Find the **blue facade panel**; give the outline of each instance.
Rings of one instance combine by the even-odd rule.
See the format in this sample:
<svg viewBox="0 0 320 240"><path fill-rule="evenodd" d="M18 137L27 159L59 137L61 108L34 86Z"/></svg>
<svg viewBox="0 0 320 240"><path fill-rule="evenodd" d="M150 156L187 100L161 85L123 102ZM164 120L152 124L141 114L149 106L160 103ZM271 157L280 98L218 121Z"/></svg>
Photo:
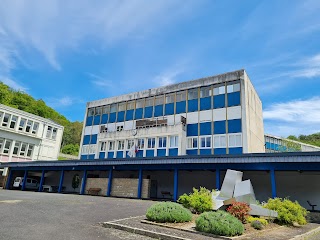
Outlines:
<svg viewBox="0 0 320 240"><path fill-rule="evenodd" d="M105 152L100 152L99 155L99 159L104 159L105 157Z"/></svg>
<svg viewBox="0 0 320 240"><path fill-rule="evenodd" d="M114 152L112 151L113 152L108 152L108 158L113 158L114 156Z"/></svg>
<svg viewBox="0 0 320 240"><path fill-rule="evenodd" d="M132 108L131 110L127 110L126 113L126 119L125 117L126 121L133 120L133 117L134 111Z"/></svg>
<svg viewBox="0 0 320 240"><path fill-rule="evenodd" d="M166 149L158 149L157 152L157 156L166 156Z"/></svg>
<svg viewBox="0 0 320 240"><path fill-rule="evenodd" d="M144 119L145 118L152 118L153 114L153 106L148 106L150 107L145 107Z"/></svg>
<svg viewBox="0 0 320 240"><path fill-rule="evenodd" d="M138 108L137 110L136 108L135 115L135 119L142 119L143 112L143 108Z"/></svg>
<svg viewBox="0 0 320 240"><path fill-rule="evenodd" d="M91 117L87 117L86 122L86 126L92 126L93 118L93 116L89 116Z"/></svg>
<svg viewBox="0 0 320 240"><path fill-rule="evenodd" d="M226 121L224 120L222 121L214 121L214 134L225 134L226 132Z"/></svg>
<svg viewBox="0 0 320 240"><path fill-rule="evenodd" d="M95 116L94 117L93 125L99 125L100 124L100 120L101 116L99 115Z"/></svg>
<svg viewBox="0 0 320 240"><path fill-rule="evenodd" d="M266 142L266 146L265 144L266 149L271 149L271 145L270 142Z"/></svg>
<svg viewBox="0 0 320 240"><path fill-rule="evenodd" d="M214 152L215 155L226 154L226 148L216 148L215 147Z"/></svg>
<svg viewBox="0 0 320 240"><path fill-rule="evenodd" d="M188 112L193 112L198 111L198 99L194 99L192 100L188 100Z"/></svg>
<svg viewBox="0 0 320 240"><path fill-rule="evenodd" d="M149 157L154 157L154 150L146 150L146 156Z"/></svg>
<svg viewBox="0 0 320 240"><path fill-rule="evenodd" d="M155 106L154 118L155 117L163 116L163 105L159 105Z"/></svg>
<svg viewBox="0 0 320 240"><path fill-rule="evenodd" d="M197 149L193 149L191 150L186 150L186 154L189 155L198 155L198 150Z"/></svg>
<svg viewBox="0 0 320 240"><path fill-rule="evenodd" d="M228 120L228 133L238 133L242 131L241 123L241 119L234 119L232 120Z"/></svg>
<svg viewBox="0 0 320 240"><path fill-rule="evenodd" d="M84 135L83 141L83 145L87 145L90 144L90 139L91 135Z"/></svg>
<svg viewBox="0 0 320 240"><path fill-rule="evenodd" d="M173 115L174 113L174 103L167 103L169 104L165 104L165 115Z"/></svg>
<svg viewBox="0 0 320 240"><path fill-rule="evenodd" d="M212 133L211 126L212 126L211 122L203 122L205 123L200 123L200 135L212 135Z"/></svg>
<svg viewBox="0 0 320 240"><path fill-rule="evenodd" d="M227 97L228 101L228 107L235 106L241 105L240 104L241 100L240 99L240 92L234 92L232 93L228 93Z"/></svg>
<svg viewBox="0 0 320 240"><path fill-rule="evenodd" d="M87 155L81 155L80 159L82 160L86 160L87 159Z"/></svg>
<svg viewBox="0 0 320 240"><path fill-rule="evenodd" d="M116 154L116 158L123 158L123 151L117 151Z"/></svg>
<svg viewBox="0 0 320 240"><path fill-rule="evenodd" d="M110 113L109 123L112 123L116 122L116 113L114 112L115 113Z"/></svg>
<svg viewBox="0 0 320 240"><path fill-rule="evenodd" d="M211 155L212 154L211 149L200 149L200 155Z"/></svg>
<svg viewBox="0 0 320 240"><path fill-rule="evenodd" d="M235 148L229 148L229 154L242 154L242 147L237 147Z"/></svg>
<svg viewBox="0 0 320 240"><path fill-rule="evenodd" d="M173 149L169 149L169 156L178 156L178 148L171 148Z"/></svg>
<svg viewBox="0 0 320 240"><path fill-rule="evenodd" d="M176 102L176 114L183 113L187 112L186 111L186 101L181 101L183 102Z"/></svg>
<svg viewBox="0 0 320 240"><path fill-rule="evenodd" d="M105 124L108 123L108 114L104 114L102 115L101 124Z"/></svg>
<svg viewBox="0 0 320 240"><path fill-rule="evenodd" d="M95 158L95 154L91 154L89 155L88 156L89 161L90 160L94 160Z"/></svg>
<svg viewBox="0 0 320 240"><path fill-rule="evenodd" d="M214 100L213 101L214 107L215 109L220 108L224 108L225 106L225 94L221 94L221 95L214 96Z"/></svg>
<svg viewBox="0 0 320 240"><path fill-rule="evenodd" d="M143 157L143 150L138 150L137 154L136 152L136 157Z"/></svg>
<svg viewBox="0 0 320 240"><path fill-rule="evenodd" d="M187 136L198 136L198 125L197 123L195 124L187 124Z"/></svg>
<svg viewBox="0 0 320 240"><path fill-rule="evenodd" d="M124 114L125 112L124 111L120 111L119 113L118 111L117 118L117 122L123 122L124 120Z"/></svg>
<svg viewBox="0 0 320 240"><path fill-rule="evenodd" d="M97 137L98 135L97 134L93 134L92 136L91 134L91 139L90 144L96 144L97 142Z"/></svg>
<svg viewBox="0 0 320 240"><path fill-rule="evenodd" d="M212 105L211 101L211 97L207 97L205 98L201 98L200 101L200 111L203 110L207 110L211 109L211 103Z"/></svg>

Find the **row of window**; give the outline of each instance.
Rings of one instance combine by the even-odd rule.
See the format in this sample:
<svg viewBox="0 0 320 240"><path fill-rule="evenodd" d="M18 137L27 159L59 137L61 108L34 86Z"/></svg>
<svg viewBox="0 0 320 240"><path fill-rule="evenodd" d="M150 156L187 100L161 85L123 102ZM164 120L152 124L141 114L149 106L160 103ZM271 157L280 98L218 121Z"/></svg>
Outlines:
<svg viewBox="0 0 320 240"><path fill-rule="evenodd" d="M24 157L32 157L35 145L27 143L21 142L15 142L14 146L12 145L13 141L12 140L0 138L0 153L3 154L9 155L11 148L13 147L13 156Z"/></svg>
<svg viewBox="0 0 320 240"><path fill-rule="evenodd" d="M212 136L189 137L187 139L187 149L209 148L220 148L226 148L228 144L228 147L242 147L242 135L240 134L227 134L229 135L223 134L225 135L216 135L212 137ZM227 143L227 139L228 137L228 141Z"/></svg>
<svg viewBox="0 0 320 240"><path fill-rule="evenodd" d="M51 126L49 126L47 127L46 138L49 139L55 140L57 136L58 128L55 128Z"/></svg>
<svg viewBox="0 0 320 240"><path fill-rule="evenodd" d="M16 129L16 128L20 131L21 131L33 134L37 134L37 132L39 128L39 123L25 118L20 118L20 120L18 116L12 114L1 112L0 113L0 125L3 127L7 127L11 129Z"/></svg>
<svg viewBox="0 0 320 240"><path fill-rule="evenodd" d="M143 99L134 100L126 102L116 103L108 105L102 107L90 108L88 110L88 117L111 113L119 112L123 111L155 106L172 103L185 101L188 100L192 100L200 98L205 98L213 96L216 96L227 93L240 92L240 83L235 83L237 84L233 84L225 86L225 85L212 88L212 86L198 88L186 90L174 93L167 94Z"/></svg>

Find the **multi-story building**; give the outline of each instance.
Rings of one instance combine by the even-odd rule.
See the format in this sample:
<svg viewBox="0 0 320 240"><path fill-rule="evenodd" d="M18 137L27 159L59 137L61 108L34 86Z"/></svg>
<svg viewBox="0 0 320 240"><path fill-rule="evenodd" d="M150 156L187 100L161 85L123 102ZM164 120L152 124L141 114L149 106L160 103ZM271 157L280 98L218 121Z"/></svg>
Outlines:
<svg viewBox="0 0 320 240"><path fill-rule="evenodd" d="M264 152L264 135L262 115L262 104L245 70L240 70L219 75L167 86L99 100L87 103L80 153L81 159L127 158L131 156L142 157L188 155L227 154L236 154L258 152Z"/></svg>
<svg viewBox="0 0 320 240"><path fill-rule="evenodd" d="M13 108L0 104L0 162L16 162L36 160L57 160L58 158L64 127L50 120Z"/></svg>
<svg viewBox="0 0 320 240"><path fill-rule="evenodd" d="M320 147L315 146L296 141L293 140L267 134L265 134L265 148L266 152L305 152L320 151Z"/></svg>

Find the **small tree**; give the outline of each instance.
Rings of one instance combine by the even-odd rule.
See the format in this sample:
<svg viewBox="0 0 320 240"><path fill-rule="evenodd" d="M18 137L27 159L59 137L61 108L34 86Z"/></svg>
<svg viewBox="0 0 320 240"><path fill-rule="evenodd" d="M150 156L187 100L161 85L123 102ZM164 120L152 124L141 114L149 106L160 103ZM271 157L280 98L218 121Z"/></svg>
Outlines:
<svg viewBox="0 0 320 240"><path fill-rule="evenodd" d="M75 192L75 189L79 187L80 179L79 175L77 174L76 173L73 177L72 182L72 187L74 190Z"/></svg>

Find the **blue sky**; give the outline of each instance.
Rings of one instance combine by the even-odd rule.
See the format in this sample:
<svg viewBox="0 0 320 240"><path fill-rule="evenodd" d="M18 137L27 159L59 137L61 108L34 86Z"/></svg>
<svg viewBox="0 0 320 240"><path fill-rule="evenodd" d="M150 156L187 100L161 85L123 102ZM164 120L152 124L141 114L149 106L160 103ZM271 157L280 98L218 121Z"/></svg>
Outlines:
<svg viewBox="0 0 320 240"><path fill-rule="evenodd" d="M320 0L290 1L235 1L195 0L171 0L153 1L131 0L123 1L119 0L97 1L90 0L46 1L37 1L1 0L0 5L0 80L14 88L22 90L36 98L45 100L48 104L71 120L83 120L86 102L94 100L174 83L218 74L243 68L247 71L263 103L265 124L265 132L281 136L287 136L291 134L308 134L320 131Z"/></svg>

